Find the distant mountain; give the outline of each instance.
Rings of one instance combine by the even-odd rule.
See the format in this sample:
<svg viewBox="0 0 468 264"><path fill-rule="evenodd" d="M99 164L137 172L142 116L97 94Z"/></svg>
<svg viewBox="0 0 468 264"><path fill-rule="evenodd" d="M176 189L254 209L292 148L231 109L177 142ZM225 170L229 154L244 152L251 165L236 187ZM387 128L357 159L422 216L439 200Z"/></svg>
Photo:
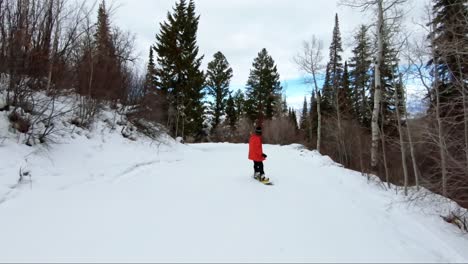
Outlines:
<svg viewBox="0 0 468 264"><path fill-rule="evenodd" d="M411 118L412 117L419 116L425 114L427 110L429 105L429 101L427 97L427 91L422 87L418 85L407 85L407 110Z"/></svg>

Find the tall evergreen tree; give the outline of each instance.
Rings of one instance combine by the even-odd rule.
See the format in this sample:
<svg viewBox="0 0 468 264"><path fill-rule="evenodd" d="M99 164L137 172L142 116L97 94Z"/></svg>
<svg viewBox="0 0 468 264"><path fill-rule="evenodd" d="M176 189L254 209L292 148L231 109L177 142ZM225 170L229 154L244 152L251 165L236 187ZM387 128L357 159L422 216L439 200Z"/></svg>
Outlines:
<svg viewBox="0 0 468 264"><path fill-rule="evenodd" d="M246 92L247 97L246 104L246 111L249 118L253 121L257 121L259 125L262 124L264 119L271 120L277 111L278 98L281 98L282 88L280 82L280 76L274 61L265 48L263 49L254 60L252 69L247 83Z"/></svg>
<svg viewBox="0 0 468 264"><path fill-rule="evenodd" d="M289 108L289 112L288 115L295 129L295 131L299 130L298 122L296 112L297 111L293 108Z"/></svg>
<svg viewBox="0 0 468 264"><path fill-rule="evenodd" d="M221 117L225 114L226 103L228 95L230 95L229 90L230 81L233 76L233 71L224 55L220 52L217 52L214 56L213 61L208 64L207 77L206 75L208 94L214 98L214 102L212 103L210 109L214 117L212 125L213 132L217 128L221 121Z"/></svg>
<svg viewBox="0 0 468 264"><path fill-rule="evenodd" d="M463 97L461 91L466 91L468 82L468 53L466 52L468 48L468 6L466 0L434 0L433 10L434 16L432 23L433 31L430 39L434 40L432 44L435 51L435 57L428 63L438 72L439 82L433 86L439 88L441 109L440 109L442 117L454 117L463 115L463 102L459 99ZM432 106L437 105L433 101Z"/></svg>
<svg viewBox="0 0 468 264"><path fill-rule="evenodd" d="M338 92L341 87L342 81L341 79L343 74L343 66L341 53L343 52L341 36L339 25L339 19L336 13L335 20L335 24L333 32L332 42L330 48L330 59L327 65L326 72L325 83L324 83L322 99L323 106L322 108L324 113L330 113L331 110L336 111L338 107L336 97L338 96Z"/></svg>
<svg viewBox="0 0 468 264"><path fill-rule="evenodd" d="M342 80L344 71L341 54L343 51L338 15L336 13L335 20L335 26L334 26L332 42L330 46L330 60L327 66L326 78L323 90L323 97L322 97L324 104L322 108L322 113L326 116L333 116L336 120L336 130L335 137L336 149L339 157L338 161L343 164L347 162L347 159L345 147L345 135L343 129L343 109L341 109L340 94L344 92L342 90L343 80Z"/></svg>
<svg viewBox="0 0 468 264"><path fill-rule="evenodd" d="M344 72L343 71L342 83L341 88L339 93L340 111L344 112L344 117L348 119L357 119L357 117L354 111L353 110L353 104L352 93L350 87L350 83L348 67L347 61L345 61Z"/></svg>
<svg viewBox="0 0 468 264"><path fill-rule="evenodd" d="M226 104L226 120L229 125L231 128L231 130L234 130L236 126L238 118L236 109L234 99L230 93Z"/></svg>
<svg viewBox="0 0 468 264"><path fill-rule="evenodd" d="M381 87L382 91L381 108L382 118L381 120L384 124L384 128L388 136L397 136L397 124L396 107L399 107L401 116L405 116L405 108L403 105L404 101L404 88L402 82L400 82L399 63L398 53L391 41L391 35L388 28L385 26L383 42L383 62L380 66L381 74ZM395 95L395 90L398 89L399 101L399 105L396 104Z"/></svg>
<svg viewBox="0 0 468 264"><path fill-rule="evenodd" d="M307 131L309 126L308 117L309 117L308 104L306 97L304 97L304 101L303 106L302 113L300 118L299 127L302 130Z"/></svg>
<svg viewBox="0 0 468 264"><path fill-rule="evenodd" d="M288 113L288 109L287 98L285 94L282 99L281 105L282 109L282 115L286 116Z"/></svg>
<svg viewBox="0 0 468 264"><path fill-rule="evenodd" d="M157 59L159 67L158 72L158 77L160 81L161 90L167 94L170 105L167 110L170 114L169 121L170 128L175 136L184 136L188 135L195 136L200 135L203 130L204 106L203 99L205 95L204 90L204 73L200 69L203 56L198 56L199 50L196 39L199 21L199 17L195 13L195 4L193 0L190 0L188 5L186 0L179 0L176 4L172 13L168 13L166 21L160 24L161 29L156 38L155 50L158 55Z"/></svg>
<svg viewBox="0 0 468 264"><path fill-rule="evenodd" d="M236 115L238 119L238 120L245 115L245 96L242 90L239 89L234 95L233 100L234 98L234 103L236 111Z"/></svg>
<svg viewBox="0 0 468 264"><path fill-rule="evenodd" d="M109 100L116 100L123 97L123 83L122 70L116 55L116 51L113 40L108 12L106 8L105 1L103 0L100 5L98 11L98 16L96 30L94 37L94 43L95 50L93 58L92 85L93 89L91 95L98 99Z"/></svg>
<svg viewBox="0 0 468 264"><path fill-rule="evenodd" d="M156 67L154 59L154 53L153 48L150 48L148 65L147 66L145 81L145 89L144 93L152 92L156 92L158 86L157 83L157 78Z"/></svg>
<svg viewBox="0 0 468 264"><path fill-rule="evenodd" d="M350 85L353 101L353 107L357 118L363 127L370 128L372 115L371 108L370 93L370 89L372 77L371 66L372 66L371 49L371 42L368 36L368 30L366 26L362 25L355 37L356 46L353 50L353 55L350 60L350 73L349 71L350 79Z"/></svg>
<svg viewBox="0 0 468 264"><path fill-rule="evenodd" d="M311 130L312 134L317 135L318 125L318 121L317 102L317 98L315 97L315 93L313 93L311 97L311 99L309 111L309 117L312 125Z"/></svg>

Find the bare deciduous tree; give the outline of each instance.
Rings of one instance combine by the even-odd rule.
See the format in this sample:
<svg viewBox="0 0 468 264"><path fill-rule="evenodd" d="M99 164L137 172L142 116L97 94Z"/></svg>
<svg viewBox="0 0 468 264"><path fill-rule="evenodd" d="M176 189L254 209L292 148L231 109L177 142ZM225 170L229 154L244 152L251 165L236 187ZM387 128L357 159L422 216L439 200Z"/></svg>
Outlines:
<svg viewBox="0 0 468 264"><path fill-rule="evenodd" d="M303 41L303 47L302 51L295 56L294 60L300 70L311 76L308 80L308 82L313 84L313 92L317 101L317 113L318 117L317 124L317 151L321 151L321 132L322 128L321 101L321 95L320 90L318 84L318 79L320 75L325 68L325 66L322 61L323 61L323 42L315 36L312 36L311 41ZM312 122L312 118L310 116L309 121ZM310 129L310 130L312 134L312 129ZM312 124L309 126L312 127Z"/></svg>
<svg viewBox="0 0 468 264"><path fill-rule="evenodd" d="M373 171L376 172L378 164L379 132L379 114L381 106L382 94L382 88L380 68L383 62L384 36L385 25L393 25L392 21L394 21L401 16L398 6L408 1L406 0L340 0L341 4L355 8L360 8L364 12L374 7L376 16L374 20L376 25L377 47L375 58L374 72L375 76L374 97L374 107L372 115L372 136L371 159L371 166Z"/></svg>

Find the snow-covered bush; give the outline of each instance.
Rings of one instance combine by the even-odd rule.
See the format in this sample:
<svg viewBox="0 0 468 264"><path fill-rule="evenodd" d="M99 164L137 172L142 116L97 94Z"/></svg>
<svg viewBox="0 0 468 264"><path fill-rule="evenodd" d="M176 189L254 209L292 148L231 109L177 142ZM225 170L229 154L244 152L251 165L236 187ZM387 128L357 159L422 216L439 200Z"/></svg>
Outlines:
<svg viewBox="0 0 468 264"><path fill-rule="evenodd" d="M135 127L133 125L129 125L124 127L123 127L121 131L122 136L129 139L133 141L135 141L137 140L137 136L136 135L137 131Z"/></svg>
<svg viewBox="0 0 468 264"><path fill-rule="evenodd" d="M25 134L29 132L31 126L31 122L30 117L29 115L20 110L18 110L11 112L8 116L8 117L12 127L13 128L17 131L21 133Z"/></svg>
<svg viewBox="0 0 468 264"><path fill-rule="evenodd" d="M1 93L0 94L0 111L4 111L7 105L5 96Z"/></svg>

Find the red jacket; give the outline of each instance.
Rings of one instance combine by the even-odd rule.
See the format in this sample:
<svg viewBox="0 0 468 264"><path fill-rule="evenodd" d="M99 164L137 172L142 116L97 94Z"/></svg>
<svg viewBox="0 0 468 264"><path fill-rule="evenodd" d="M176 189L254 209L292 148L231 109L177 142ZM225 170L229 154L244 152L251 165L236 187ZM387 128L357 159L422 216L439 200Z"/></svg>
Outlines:
<svg viewBox="0 0 468 264"><path fill-rule="evenodd" d="M250 137L249 146L249 159L253 161L260 162L265 160L265 158L263 156L262 140L261 136L254 134Z"/></svg>

